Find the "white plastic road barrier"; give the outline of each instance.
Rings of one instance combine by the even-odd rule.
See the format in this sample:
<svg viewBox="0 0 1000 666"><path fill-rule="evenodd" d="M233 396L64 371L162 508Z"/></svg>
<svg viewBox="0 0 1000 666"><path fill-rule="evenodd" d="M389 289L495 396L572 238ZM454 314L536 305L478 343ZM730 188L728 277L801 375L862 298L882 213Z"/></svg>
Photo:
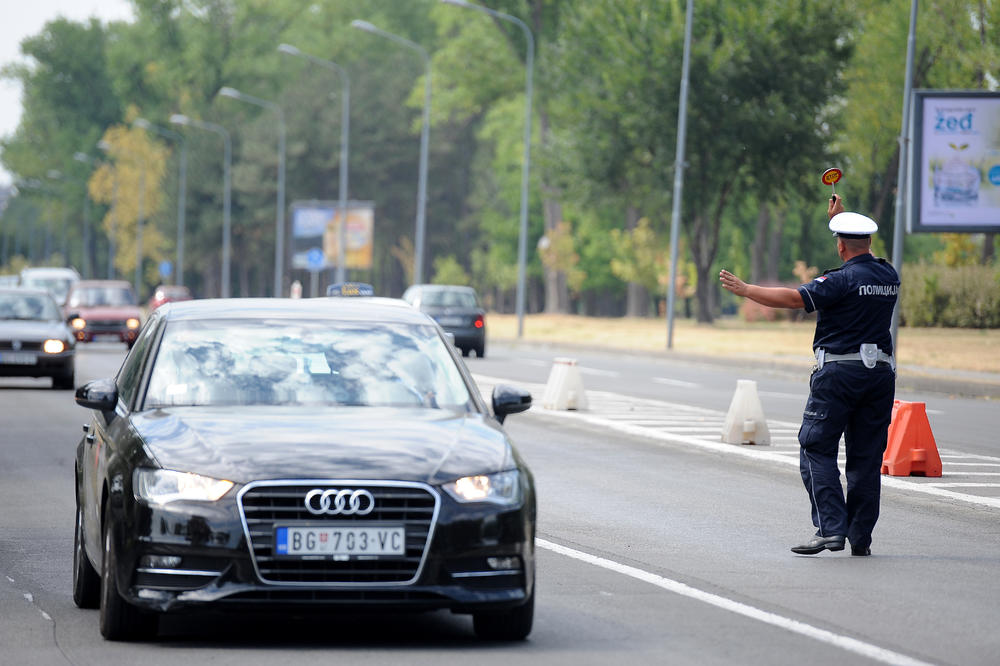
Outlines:
<svg viewBox="0 0 1000 666"><path fill-rule="evenodd" d="M580 371L576 359L566 358L555 358L546 386L542 401L543 408L553 410L575 410L582 411L588 408L586 393L584 388Z"/></svg>
<svg viewBox="0 0 1000 666"><path fill-rule="evenodd" d="M735 444L771 445L770 435L758 394L756 381L739 379L737 383L737 387L724 422L721 440L725 443Z"/></svg>

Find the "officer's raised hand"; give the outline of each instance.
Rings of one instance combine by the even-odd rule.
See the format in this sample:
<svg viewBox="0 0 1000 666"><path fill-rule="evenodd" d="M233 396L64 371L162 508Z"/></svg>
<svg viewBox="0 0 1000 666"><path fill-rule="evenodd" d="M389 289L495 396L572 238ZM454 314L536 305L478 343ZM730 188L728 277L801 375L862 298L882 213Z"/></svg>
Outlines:
<svg viewBox="0 0 1000 666"><path fill-rule="evenodd" d="M828 203L828 217L831 218L845 210L843 204L842 197L834 193Z"/></svg>

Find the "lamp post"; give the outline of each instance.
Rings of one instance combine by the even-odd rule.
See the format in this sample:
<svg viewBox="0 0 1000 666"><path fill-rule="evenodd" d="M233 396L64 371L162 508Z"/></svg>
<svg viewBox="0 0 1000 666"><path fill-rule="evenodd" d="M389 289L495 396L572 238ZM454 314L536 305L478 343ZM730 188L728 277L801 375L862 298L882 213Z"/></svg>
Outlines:
<svg viewBox="0 0 1000 666"><path fill-rule="evenodd" d="M282 287L283 273L285 224L285 154L286 134L284 114L282 108L276 103L243 93L229 86L219 89L218 94L225 97L236 99L274 111L277 115L279 132L278 149L277 198L275 261L274 292L274 297L281 297L283 291Z"/></svg>
<svg viewBox="0 0 1000 666"><path fill-rule="evenodd" d="M64 201L62 201L62 233L62 252L63 260L67 265L71 265L69 254L69 215ZM65 182L64 175L59 170L51 169L46 172L46 176L48 180L58 182L60 181Z"/></svg>
<svg viewBox="0 0 1000 666"><path fill-rule="evenodd" d="M152 131L166 138L177 141L180 146L178 194L177 228L176 269L176 284L184 285L184 256L186 197L186 175L187 153L186 142L183 135L174 131L154 124L143 118L137 118L133 121L134 125L148 131Z"/></svg>
<svg viewBox="0 0 1000 666"><path fill-rule="evenodd" d="M674 185L672 206L670 272L666 310L667 322L667 348L672 350L673 340L674 306L675 301L680 219L682 210L683 178L685 160L687 105L693 17L693 0L687 0L684 45L679 105L677 140L675 155Z"/></svg>
<svg viewBox="0 0 1000 666"><path fill-rule="evenodd" d="M229 132L220 125L190 118L182 114L173 114L170 118L171 123L184 126L190 126L218 134L222 137L224 145L224 175L222 265L220 288L220 294L222 298L229 298L231 275L230 265L231 247L231 141Z"/></svg>
<svg viewBox="0 0 1000 666"><path fill-rule="evenodd" d="M367 21L353 20L351 26L383 37L416 51L423 57L425 68L425 84L418 177L418 197L416 218L414 276L414 283L422 283L424 278L425 230L427 162L429 131L429 114L431 98L431 65L429 53L420 45L407 39L380 29Z"/></svg>
<svg viewBox="0 0 1000 666"><path fill-rule="evenodd" d="M518 249L518 277L516 299L516 309L518 321L518 338L523 337L523 322L525 305L526 257L528 193L530 166L530 148L532 117L532 81L534 50L534 40L532 32L525 23L516 17L479 5L472 4L463 0L440 0L447 4L479 11L499 19L513 23L521 28L527 41L526 53L525 118L520 210L520 219Z"/></svg>
<svg viewBox="0 0 1000 666"><path fill-rule="evenodd" d="M87 179L83 179L84 191L83 224L83 237L82 241L83 247L83 268L84 276L88 278L92 278L94 274L93 267L93 255L92 248L93 242L90 235L90 198L87 186ZM84 152L76 152L73 157L77 161L94 167L100 162Z"/></svg>
<svg viewBox="0 0 1000 666"><path fill-rule="evenodd" d="M140 185L138 203L137 219L136 242L136 266L134 276L134 288L137 298L141 298L141 273L142 265L143 245L142 240L145 190L145 170L144 165L140 163ZM107 141L103 140L98 143L98 147L103 151L110 152L114 149ZM115 193L115 204L117 204L117 193ZM129 155L134 159L136 157L133 153Z"/></svg>
<svg viewBox="0 0 1000 666"><path fill-rule="evenodd" d="M282 43L278 47L278 52L289 55L304 58L313 63L336 71L340 76L343 90L342 97L341 140L339 178L339 205L341 218L338 233L338 254L337 259L336 282L341 283L346 281L346 242L349 151L350 93L350 84L349 77L345 69L334 62L316 57L306 53L291 45Z"/></svg>

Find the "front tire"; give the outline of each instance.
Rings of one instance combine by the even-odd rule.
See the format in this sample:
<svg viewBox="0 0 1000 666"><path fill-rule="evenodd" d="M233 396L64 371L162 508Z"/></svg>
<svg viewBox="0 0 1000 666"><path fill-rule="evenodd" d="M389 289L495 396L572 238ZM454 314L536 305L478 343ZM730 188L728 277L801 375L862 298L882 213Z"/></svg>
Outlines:
<svg viewBox="0 0 1000 666"><path fill-rule="evenodd" d="M72 390L75 386L75 373L73 372L68 373L70 374L53 376L52 379L52 388L55 390Z"/></svg>
<svg viewBox="0 0 1000 666"><path fill-rule="evenodd" d="M100 604L101 588L101 578L91 563L86 553L83 529L83 513L78 501L76 512L76 523L74 539L73 576L73 601L78 608L89 609L98 608Z"/></svg>
<svg viewBox="0 0 1000 666"><path fill-rule="evenodd" d="M127 641L155 636L158 623L157 616L134 607L123 599L118 592L113 572L117 569L117 553L112 534L111 521L106 514L104 524L102 570L100 592L100 632L105 639L115 641Z"/></svg>
<svg viewBox="0 0 1000 666"><path fill-rule="evenodd" d="M505 611L476 613L473 616L473 626L476 636L482 640L519 641L526 639L532 630L534 605L534 590L525 604Z"/></svg>

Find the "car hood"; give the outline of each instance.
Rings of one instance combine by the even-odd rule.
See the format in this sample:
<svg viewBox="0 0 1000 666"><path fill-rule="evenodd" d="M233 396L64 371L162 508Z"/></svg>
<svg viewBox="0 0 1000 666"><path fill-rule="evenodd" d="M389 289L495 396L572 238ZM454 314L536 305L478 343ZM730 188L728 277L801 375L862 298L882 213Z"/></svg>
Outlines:
<svg viewBox="0 0 1000 666"><path fill-rule="evenodd" d="M133 425L150 453L162 467L245 483L253 480L294 478L393 479L419 481L435 484L469 475L495 472L510 468L515 463L507 435L488 418L480 414L428 409L394 408L348 408L256 407L183 407L153 410L133 416Z"/></svg>
<svg viewBox="0 0 1000 666"><path fill-rule="evenodd" d="M64 340L71 339L71 335L65 325L60 321L20 320L0 320L0 339L9 340L32 341L40 341L51 338Z"/></svg>
<svg viewBox="0 0 1000 666"><path fill-rule="evenodd" d="M78 315L85 319L116 319L125 320L129 318L141 319L141 310L136 306L102 306L84 307L80 306L67 309L67 312Z"/></svg>

